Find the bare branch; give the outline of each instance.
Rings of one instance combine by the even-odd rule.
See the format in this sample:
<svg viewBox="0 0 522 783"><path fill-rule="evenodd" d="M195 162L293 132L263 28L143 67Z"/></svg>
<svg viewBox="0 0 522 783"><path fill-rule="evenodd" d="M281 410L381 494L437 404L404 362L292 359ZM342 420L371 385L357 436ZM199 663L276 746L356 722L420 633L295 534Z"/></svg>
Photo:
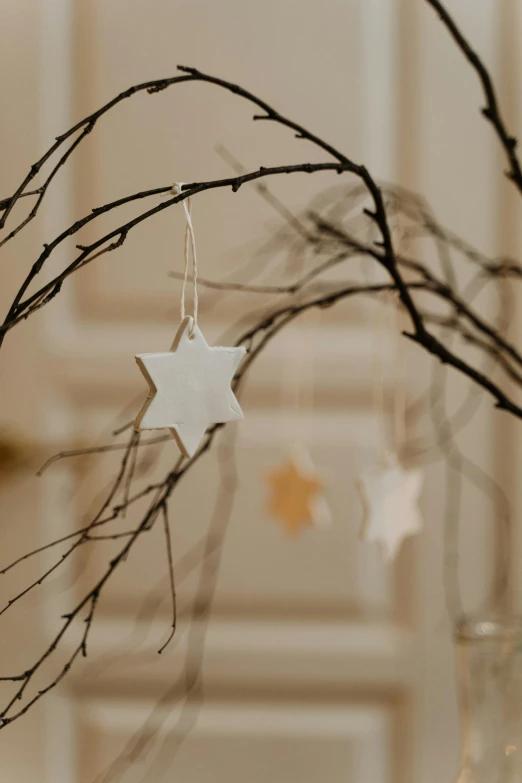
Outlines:
<svg viewBox="0 0 522 783"><path fill-rule="evenodd" d="M82 448L59 452L48 459L39 469L36 475L40 476L52 465L61 460L76 457L124 450L128 448L128 444L105 444L105 445L86 448ZM155 445L169 440L169 435L164 435L142 440L136 444L136 448L140 448ZM114 434L120 434L123 430L116 430ZM125 425L124 429L128 429L128 425Z"/></svg>
<svg viewBox="0 0 522 783"><path fill-rule="evenodd" d="M522 419L522 411L511 386L494 379L493 367L498 365L514 384L522 386L522 353L506 336L502 327L481 316L468 290L460 291L452 257L457 252L477 266L480 283L522 279L522 266L513 259L491 259L439 225L421 199L394 186L380 186L367 169L240 86L182 66L180 75L141 84L126 90L58 138L51 148L35 163L13 195L0 201L0 228L4 228L18 200L31 195L38 196L28 215L1 240L0 247L19 233L34 219L58 171L64 166L101 117L124 100L143 91L152 94L181 83L208 83L230 92L256 107L255 120L275 122L318 148L329 160L259 168L249 172L224 148L220 153L236 169L235 177L184 184L182 192L152 206L88 244L77 244L78 254L50 280L34 291L36 278L59 246L103 215L118 214L121 207L172 192L171 184L133 194L101 206L71 225L49 242L31 265L0 328L0 344L8 331L52 301L71 275L107 253L120 248L138 225L189 197L214 189L230 188L235 192L249 182L284 220L286 233L275 240L287 242L290 230L293 245L313 248L314 266L299 279L286 286L200 280L207 288L287 297L257 317L251 317L235 345L245 345L248 353L233 381L233 389L238 393L251 367L268 344L288 325L311 308L327 308L355 296L375 296L386 291L396 291L412 325L405 335L439 360L430 389L432 421L438 437L438 449L447 456L449 487L458 501L461 474L480 487L502 507L505 502L494 485L455 446L456 419L445 410L446 368L451 366L473 383L473 395L486 391L498 407ZM118 541L117 550L103 573L68 612L52 642L28 670L0 679L17 683L17 690L0 713L0 728L17 719L60 682L77 659L87 655L88 639L99 599L109 581L142 537L162 516L172 605L172 626L161 653L175 636L177 614L174 560L167 504L184 475L209 451L223 426L218 424L209 429L195 456L189 460L179 459L160 480L131 495L140 466L137 449L169 440L169 435L143 440L133 431L127 444L112 444L60 452L45 463L39 474L59 459L124 450L116 478L96 513L85 527L21 556L0 571L4 575L23 561L62 543L68 547L60 559L18 594L0 611L0 615L55 572L77 548L91 542ZM370 198L371 204L358 219L371 229L376 241L362 241L359 234L340 220L344 207L296 215L263 184L268 176L314 172L350 173L357 181L345 203L358 208L357 199ZM221 454L222 482L215 513L205 540L202 574L192 619L208 619L237 477L228 446ZM485 115L499 136L510 165L508 175L522 194L522 174L516 152L516 142L504 126L490 75L438 0L426 0L439 14L455 41L479 75L486 97ZM358 257L380 266L386 273L385 283L359 284L351 280L329 281L322 275L340 263ZM395 249L393 229L398 211L406 224L405 235L430 237L438 250L436 273L424 259ZM79 642L65 664L39 691L33 694L36 676L62 643L65 635L82 621L85 625ZM200 695L203 635L193 624L190 634L195 656L185 668L185 689L189 705ZM146 499L140 521L131 530L109 525L142 499ZM477 348L479 358L469 362L453 348L457 336ZM428 311L423 304L427 294L444 305L444 314ZM52 169L37 190L27 190L47 162ZM132 759L150 741L148 730L131 750ZM449 539L448 558L453 573L459 558ZM446 526L455 536L455 514L447 513ZM115 429L114 436L132 428L131 421ZM509 525L508 514L503 507L503 522ZM498 594L506 585L498 579ZM264 259L253 259L260 268ZM458 600L452 610L461 611Z"/></svg>
<svg viewBox="0 0 522 783"><path fill-rule="evenodd" d="M456 44L478 75L485 95L486 104L482 111L483 116L491 123L501 143L509 163L509 169L505 174L515 185L518 191L522 194L522 171L516 151L517 139L509 133L501 114L495 89L490 74L479 56L466 39L440 0L425 0L435 10Z"/></svg>
<svg viewBox="0 0 522 783"><path fill-rule="evenodd" d="M167 502L162 505L162 514L163 518L168 565L170 589L172 602L172 610L173 614L171 631L167 639L158 652L160 654L164 651L172 639L175 633L177 621L177 608L173 561L171 537L168 513Z"/></svg>

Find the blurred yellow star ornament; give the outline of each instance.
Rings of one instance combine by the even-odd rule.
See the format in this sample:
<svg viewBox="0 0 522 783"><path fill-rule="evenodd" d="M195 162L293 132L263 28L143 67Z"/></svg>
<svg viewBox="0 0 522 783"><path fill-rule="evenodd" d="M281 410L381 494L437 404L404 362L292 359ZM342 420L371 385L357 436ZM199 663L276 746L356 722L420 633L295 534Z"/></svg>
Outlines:
<svg viewBox="0 0 522 783"><path fill-rule="evenodd" d="M361 531L361 539L370 542L376 541L380 543L385 559L389 561L393 560L399 551L404 539L419 532L422 528L422 519L418 503L423 481L422 471L418 469L407 470L398 462L381 469L377 469L360 477L357 484L363 507L363 519Z"/></svg>
<svg viewBox="0 0 522 783"><path fill-rule="evenodd" d="M331 522L330 513L323 494L326 485L324 480L315 470L310 458L304 450L295 451L280 467L271 470L266 476L270 491L268 508L270 513L282 526L290 534L297 534L308 526L325 527Z"/></svg>

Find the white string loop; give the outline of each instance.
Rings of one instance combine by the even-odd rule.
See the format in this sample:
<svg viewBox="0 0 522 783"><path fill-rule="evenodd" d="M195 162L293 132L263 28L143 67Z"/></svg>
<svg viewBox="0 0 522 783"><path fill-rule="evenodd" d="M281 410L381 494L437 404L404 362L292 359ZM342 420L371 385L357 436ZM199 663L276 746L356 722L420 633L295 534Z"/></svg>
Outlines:
<svg viewBox="0 0 522 783"><path fill-rule="evenodd" d="M198 311L197 274L198 274L195 236L191 213L190 197L186 197L182 202L184 210L186 222L185 240L184 247L184 271L181 298L181 320L184 320L186 314L185 301L185 297L189 271L189 263L190 249L192 252L193 288L193 320L190 335L192 338L194 329L197 325ZM172 192L176 195L181 195L183 182L176 182L172 188Z"/></svg>

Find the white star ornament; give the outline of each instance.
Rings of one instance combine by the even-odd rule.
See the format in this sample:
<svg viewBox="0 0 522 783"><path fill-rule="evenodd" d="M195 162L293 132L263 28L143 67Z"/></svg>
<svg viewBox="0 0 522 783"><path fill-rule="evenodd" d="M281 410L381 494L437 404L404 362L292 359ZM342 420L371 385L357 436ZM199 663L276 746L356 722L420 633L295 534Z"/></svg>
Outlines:
<svg viewBox="0 0 522 783"><path fill-rule="evenodd" d="M237 368L246 351L245 347L209 347L200 330L188 315L181 323L169 352L143 354L136 356L136 361L150 388L150 392L135 422L135 430L145 430L169 428L183 454L188 457L193 457L208 427L213 424L242 419L243 413L231 388L231 383Z"/></svg>
<svg viewBox="0 0 522 783"><path fill-rule="evenodd" d="M422 528L422 519L418 505L418 500L422 486L423 477L421 470L405 470L400 464L381 470L376 470L363 476L358 480L357 485L363 505L364 513L360 537L369 542L376 541L380 542L385 558L390 561L394 559L405 537L418 533Z"/></svg>

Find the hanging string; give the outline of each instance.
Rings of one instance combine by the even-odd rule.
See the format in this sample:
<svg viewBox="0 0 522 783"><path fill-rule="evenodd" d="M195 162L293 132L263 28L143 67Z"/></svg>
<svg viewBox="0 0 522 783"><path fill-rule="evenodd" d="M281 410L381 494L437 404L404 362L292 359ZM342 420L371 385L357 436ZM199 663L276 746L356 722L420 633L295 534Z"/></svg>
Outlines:
<svg viewBox="0 0 522 783"><path fill-rule="evenodd" d="M403 332L406 326L405 315L400 299L398 291L396 290L390 293L391 321L391 332L394 336L395 349L394 354L394 366L395 372L393 380L393 417L392 421L393 433L393 447L399 461L403 462L405 457L404 451L406 442L406 413L407 405L405 376L404 343ZM394 200L392 199L389 206L391 217L391 223L390 228L396 253L398 257L404 245L405 231L397 212Z"/></svg>
<svg viewBox="0 0 522 783"><path fill-rule="evenodd" d="M396 460L402 462L404 458L404 447L406 439L406 391L404 379L405 368L404 363L402 333L404 326L404 314L398 296L398 292L393 290L382 294L382 306L378 317L374 319L374 373L373 402L376 415L381 424L383 433L382 460L385 466ZM391 417L387 418L386 403L386 375L387 365L384 345L390 334L393 336L392 358L394 371L393 376L393 394L391 408ZM392 202L387 206L391 216L390 227L397 254L404 237L404 232L400 224Z"/></svg>
<svg viewBox="0 0 522 783"><path fill-rule="evenodd" d="M293 449L297 442L301 441L301 430L302 422L300 416L300 394L302 359L299 354L302 347L300 340L295 340L293 332L294 326L285 332L283 346L286 354L280 374L280 405L285 414L284 421L282 425L284 439L290 441ZM292 252L285 262L285 270L297 279L301 275L304 265L303 255L307 250L306 246Z"/></svg>
<svg viewBox="0 0 522 783"><path fill-rule="evenodd" d="M293 336L290 329L286 336L291 338L287 344L289 353L281 371L281 404L283 411L288 412L283 425L285 429L284 436L289 439L291 448L290 455L300 469L319 478L309 450L310 430L305 424L306 418L312 414L316 405L315 388L315 362L317 335L321 317L318 310L311 310L300 323L306 322L305 337L300 328ZM328 528L332 521L332 515L324 494L320 492L309 502L314 526L319 529ZM297 249L290 259L289 267L297 279L306 270L308 249L306 245Z"/></svg>
<svg viewBox="0 0 522 783"><path fill-rule="evenodd" d="M190 334L191 338L197 325L198 314L197 271L197 259L195 237L191 213L191 208L190 197L188 197L181 202L184 209L186 224L184 250L184 270L181 299L181 321L185 318L186 311L185 304L185 298L190 262L190 249L192 253L193 289L193 320ZM183 182L176 182L172 188L172 192L176 195L181 195Z"/></svg>
<svg viewBox="0 0 522 783"><path fill-rule="evenodd" d="M379 441L382 437L381 454L381 459L385 467L390 461L390 451L386 423L385 362L384 341L388 336L386 315L388 306L388 296L382 295L382 303L377 303L378 311L373 320L375 327L373 331L373 372L374 382L372 391L374 412L379 426L380 435Z"/></svg>
<svg viewBox="0 0 522 783"><path fill-rule="evenodd" d="M289 412L286 427L288 431L288 437L294 449L303 450L307 437L306 428L303 421L303 416L313 410L315 403L314 378L314 345L310 343L310 336L306 342L299 326L299 332L293 334L290 329L288 346L289 352L288 361L284 362L281 374L281 401L283 409ZM294 252L289 260L288 266L293 276L299 278L306 268L308 248L305 244ZM318 316L311 311L305 318L301 318L299 323L308 323L309 331L314 334Z"/></svg>
<svg viewBox="0 0 522 783"><path fill-rule="evenodd" d="M396 342L395 359L394 397L393 404L393 439L395 452L402 463L405 456L404 451L406 440L406 401L405 368L402 333L405 327L404 313L398 298L398 292L393 292L393 300L391 304L393 311L392 327Z"/></svg>

